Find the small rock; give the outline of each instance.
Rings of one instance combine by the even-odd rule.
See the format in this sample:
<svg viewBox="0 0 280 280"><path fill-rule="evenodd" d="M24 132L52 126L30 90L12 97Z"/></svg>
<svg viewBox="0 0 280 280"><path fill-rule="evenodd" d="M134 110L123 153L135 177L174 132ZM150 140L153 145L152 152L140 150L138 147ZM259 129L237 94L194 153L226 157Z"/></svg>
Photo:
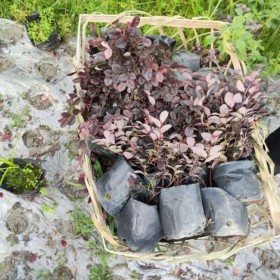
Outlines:
<svg viewBox="0 0 280 280"><path fill-rule="evenodd" d="M14 58L9 54L0 54L0 72L5 71L14 67L15 65Z"/></svg>
<svg viewBox="0 0 280 280"><path fill-rule="evenodd" d="M45 58L41 60L35 65L35 66L38 73L40 77L48 82L55 80L55 79L57 76L57 67L54 62L53 59L49 58Z"/></svg>
<svg viewBox="0 0 280 280"><path fill-rule="evenodd" d="M9 20L4 19L0 19L0 42L4 44L5 45L15 43L21 39L23 35L23 27Z"/></svg>

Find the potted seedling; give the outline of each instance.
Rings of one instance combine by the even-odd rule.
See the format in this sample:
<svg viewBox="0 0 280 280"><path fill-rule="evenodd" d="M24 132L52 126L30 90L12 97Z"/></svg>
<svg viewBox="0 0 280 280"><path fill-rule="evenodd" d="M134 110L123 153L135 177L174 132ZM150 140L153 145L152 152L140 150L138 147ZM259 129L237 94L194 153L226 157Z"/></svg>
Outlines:
<svg viewBox="0 0 280 280"><path fill-rule="evenodd" d="M49 50L57 48L58 44L58 27L57 23L53 17L53 13L49 10L45 10L40 12L41 13L36 12L26 17L26 25L29 36L33 45L39 48L43 49L47 49Z"/></svg>
<svg viewBox="0 0 280 280"><path fill-rule="evenodd" d="M130 197L131 192L132 190L131 185L134 180L133 170L127 162L121 157L120 157L109 170L104 174L101 177L96 184L98 194L98 198L101 204L106 212L113 216L117 215L123 208L126 203Z"/></svg>
<svg viewBox="0 0 280 280"><path fill-rule="evenodd" d="M160 217L162 224L164 233L164 237L168 240L180 239L197 235L204 233L204 228L206 224L206 219L204 215L199 184L191 184L189 185L185 185L177 186L169 188L162 189L160 195L160 202L159 207L160 213Z"/></svg>
<svg viewBox="0 0 280 280"><path fill-rule="evenodd" d="M162 38L144 36L137 27L140 19L136 17L126 24L115 23L104 32L99 32L93 27L93 39L88 41L87 59L83 69L76 70L78 77L74 81L80 83L82 90L78 93L70 93L68 102L72 108L77 104L81 104L80 109L72 109L63 113L60 122L62 126L74 124L77 114L82 114L84 121L79 127L79 134L88 141L80 144L84 147L89 147L95 152L116 162L112 155L121 156L124 167L119 173L119 167L113 165L112 172L108 171L108 176L97 183L98 197L105 210L116 216L119 237L133 250L149 251L154 248L157 241L164 232L166 239L178 239L202 234L206 223L199 187L208 187L212 185L212 170L220 163L247 158L250 154L252 145L250 135L254 122L263 115L261 104L262 94L258 72L253 72L241 81L238 73L229 71L227 75L217 74L211 71L207 74L199 72L199 57L195 56L190 57L196 59L194 68L185 63L190 58L181 58L182 54L174 55L170 44L162 42ZM132 173L137 174L144 182L142 190L145 189L144 201L133 195L128 182ZM118 202L117 210L112 211L107 204L115 198ZM233 211L235 204L227 203L228 211ZM151 219L148 227L144 224L145 218ZM147 235L151 236L151 243L147 244ZM120 185L120 201L117 193ZM119 183L113 182L119 178ZM125 169L127 174L122 174Z"/></svg>
<svg viewBox="0 0 280 280"><path fill-rule="evenodd" d="M133 251L146 252L153 252L157 243L161 240L163 236L163 232L158 210L158 207L155 205L149 205L135 199L130 198L121 213L119 217L117 230L119 238Z"/></svg>
<svg viewBox="0 0 280 280"><path fill-rule="evenodd" d="M203 188L201 192L203 204L205 215L208 221L206 229L206 233L212 236L220 237L233 236L246 236L248 232L248 215L247 210L243 203L238 200L223 190L218 188Z"/></svg>
<svg viewBox="0 0 280 280"><path fill-rule="evenodd" d="M22 159L17 158L10 160L0 159L1 164L0 169L0 187L15 194L20 195L29 195L36 194L44 184L44 171L37 162L31 159Z"/></svg>
<svg viewBox="0 0 280 280"><path fill-rule="evenodd" d="M242 161L235 161L223 163L216 166L213 171L213 179L217 187L221 188L238 199L244 202L249 202L256 201L261 199L260 189L260 185L258 181L257 177L255 173L256 169L253 162L248 160L244 160Z"/></svg>

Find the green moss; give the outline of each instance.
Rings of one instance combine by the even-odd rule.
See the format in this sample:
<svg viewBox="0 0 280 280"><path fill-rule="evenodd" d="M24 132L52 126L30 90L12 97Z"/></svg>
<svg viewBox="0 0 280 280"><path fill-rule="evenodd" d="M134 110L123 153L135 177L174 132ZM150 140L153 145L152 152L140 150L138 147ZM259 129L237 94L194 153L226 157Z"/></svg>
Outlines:
<svg viewBox="0 0 280 280"><path fill-rule="evenodd" d="M8 172L5 175L5 180L4 180L7 186L7 189L17 194L21 194L22 193L31 191L36 190L39 188L39 183L40 183L43 172L42 170L36 167L31 163L27 163L22 166L16 165L15 167L9 168Z"/></svg>
<svg viewBox="0 0 280 280"><path fill-rule="evenodd" d="M50 35L52 34L56 27L53 10L49 9L45 9L47 10L42 10L40 13L40 20L33 21L27 24L28 29L28 33L30 37L33 41L36 44L47 41Z"/></svg>

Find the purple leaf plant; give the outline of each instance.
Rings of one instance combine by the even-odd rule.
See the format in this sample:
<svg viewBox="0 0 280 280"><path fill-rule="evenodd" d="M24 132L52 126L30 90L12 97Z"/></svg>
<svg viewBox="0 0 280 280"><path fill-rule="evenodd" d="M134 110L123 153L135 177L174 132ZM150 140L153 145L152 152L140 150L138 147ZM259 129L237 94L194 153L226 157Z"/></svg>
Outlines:
<svg viewBox="0 0 280 280"><path fill-rule="evenodd" d="M79 127L80 133L104 148L124 156L138 172L148 176L152 174L156 177L160 186L169 186L183 183L191 177L194 181L199 175L206 164L211 167L220 162L229 161L249 156L252 150L251 132L254 123L265 114L262 106L263 94L261 81L258 76L260 72L253 72L248 75L243 76L233 71L226 75L211 72L205 77L197 73L191 73L187 68L172 62L172 52L166 46L159 44L158 40L151 40L141 34L140 29L136 27L139 23L139 17L135 17L133 21L126 24L115 23L110 28L104 29L99 33L95 32L92 39L88 41L87 56L83 69L77 70L78 78L74 81L80 83L82 90L78 93L70 93L69 98L69 111L63 113L60 122L62 126L74 124L77 114L82 114L84 121ZM175 75L178 71L184 74L185 80L178 80ZM74 108L76 104L80 104L80 110Z"/></svg>

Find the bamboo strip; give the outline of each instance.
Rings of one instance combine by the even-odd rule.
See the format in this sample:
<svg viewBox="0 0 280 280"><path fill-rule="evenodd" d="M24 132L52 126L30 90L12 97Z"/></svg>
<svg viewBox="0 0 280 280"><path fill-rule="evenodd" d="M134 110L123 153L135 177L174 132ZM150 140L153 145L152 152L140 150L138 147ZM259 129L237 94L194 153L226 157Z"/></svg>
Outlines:
<svg viewBox="0 0 280 280"><path fill-rule="evenodd" d="M172 27L179 28L177 27L186 28L192 28L203 29L201 28L209 29L213 28L216 29L220 29L224 25L229 24L224 22L219 21L205 20L193 19L175 18L171 21L169 16L149 16L145 17L140 17L140 26L146 25L150 25L154 26L163 25L167 27ZM118 20L121 22L125 23L133 20L134 16L127 16L105 15L97 15L99 14L93 15L81 14L80 19L81 23L88 21L93 22L106 23L115 22L113 21Z"/></svg>

